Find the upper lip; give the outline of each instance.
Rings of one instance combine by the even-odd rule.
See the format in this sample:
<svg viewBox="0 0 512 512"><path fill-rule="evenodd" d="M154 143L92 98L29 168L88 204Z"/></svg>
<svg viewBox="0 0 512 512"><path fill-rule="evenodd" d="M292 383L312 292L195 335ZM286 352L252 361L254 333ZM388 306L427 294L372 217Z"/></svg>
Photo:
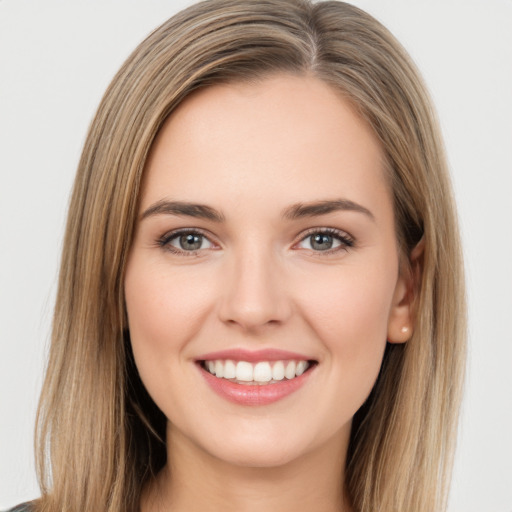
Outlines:
<svg viewBox="0 0 512 512"><path fill-rule="evenodd" d="M239 348L230 349L208 353L200 356L196 358L197 361L220 360L228 360L254 362L265 361L300 360L310 361L315 360L306 355L294 352L271 348L258 350L250 350Z"/></svg>

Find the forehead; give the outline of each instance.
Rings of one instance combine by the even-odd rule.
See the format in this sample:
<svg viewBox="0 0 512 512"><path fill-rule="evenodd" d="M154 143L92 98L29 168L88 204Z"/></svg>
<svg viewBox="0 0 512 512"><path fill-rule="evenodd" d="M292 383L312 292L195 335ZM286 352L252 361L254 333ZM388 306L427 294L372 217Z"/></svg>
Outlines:
<svg viewBox="0 0 512 512"><path fill-rule="evenodd" d="M267 203L271 199L276 206L301 201L322 199L328 196L349 195L351 200L359 202L381 200L383 192L389 197L382 149L373 131L342 95L320 80L309 76L278 75L253 83L231 83L209 87L192 94L177 108L166 122L155 140L146 166L142 208L164 196L201 202L226 202L231 196L249 201L264 196Z"/></svg>

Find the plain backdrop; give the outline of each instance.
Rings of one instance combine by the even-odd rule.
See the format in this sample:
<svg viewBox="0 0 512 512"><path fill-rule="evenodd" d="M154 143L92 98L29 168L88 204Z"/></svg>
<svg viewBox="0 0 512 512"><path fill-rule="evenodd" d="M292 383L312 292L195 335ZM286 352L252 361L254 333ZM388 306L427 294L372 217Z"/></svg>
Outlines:
<svg viewBox="0 0 512 512"><path fill-rule="evenodd" d="M47 350L61 244L68 197L87 127L105 88L125 58L150 31L191 1L181 0L0 0L0 509L38 496L32 447L33 424ZM353 0L383 22L406 47L422 71L438 109L457 198L465 248L469 302L470 357L462 421L449 512L512 512L512 333L507 322L512 318L512 0Z"/></svg>

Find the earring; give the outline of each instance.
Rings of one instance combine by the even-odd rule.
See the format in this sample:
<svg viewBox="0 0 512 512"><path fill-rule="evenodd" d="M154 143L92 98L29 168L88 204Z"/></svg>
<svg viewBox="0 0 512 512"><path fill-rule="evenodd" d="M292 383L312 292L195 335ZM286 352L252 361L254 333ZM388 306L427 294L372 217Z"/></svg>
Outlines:
<svg viewBox="0 0 512 512"><path fill-rule="evenodd" d="M409 327L405 326L401 328L401 332L403 333L407 333L409 331Z"/></svg>

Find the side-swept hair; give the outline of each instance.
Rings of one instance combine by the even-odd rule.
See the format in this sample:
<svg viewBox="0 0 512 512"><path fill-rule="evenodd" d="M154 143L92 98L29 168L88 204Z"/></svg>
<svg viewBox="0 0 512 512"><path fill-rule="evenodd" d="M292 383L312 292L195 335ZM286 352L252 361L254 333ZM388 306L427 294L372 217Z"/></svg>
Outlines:
<svg viewBox="0 0 512 512"><path fill-rule="evenodd" d="M346 467L346 488L356 512L436 512L444 510L453 452L465 358L465 314L463 276L456 215L437 122L421 79L403 48L381 24L363 11L339 1L312 3L306 0L208 0L182 11L153 32L130 56L110 84L89 130L78 169L70 206L62 259L49 360L38 413L36 437L38 467L42 496L35 504L39 512L137 512L142 488L166 464L165 418L144 390L133 362L126 319L123 284L126 263L133 236L144 166L154 139L168 116L192 91L219 83L258 79L277 73L315 76L343 94L376 133L386 156L402 261L409 262L410 253L418 243L424 244L416 301L414 334L406 344L388 345L379 378L370 396L354 419Z"/></svg>

